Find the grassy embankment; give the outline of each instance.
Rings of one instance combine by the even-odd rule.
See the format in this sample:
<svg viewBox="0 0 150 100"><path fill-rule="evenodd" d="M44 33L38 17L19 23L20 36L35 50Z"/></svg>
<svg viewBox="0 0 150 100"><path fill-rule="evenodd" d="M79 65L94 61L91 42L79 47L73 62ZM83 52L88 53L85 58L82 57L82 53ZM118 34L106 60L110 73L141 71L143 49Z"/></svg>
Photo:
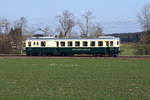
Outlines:
<svg viewBox="0 0 150 100"><path fill-rule="evenodd" d="M150 96L150 79L149 81L150 75L150 61L146 60L132 60L110 59L80 59L76 58L72 59L39 59L41 58L33 59L14 59L0 58L0 100L149 100Z"/></svg>
<svg viewBox="0 0 150 100"><path fill-rule="evenodd" d="M122 53L121 51L121 56L134 56L135 55L134 52L134 44L132 43L128 43L124 44L121 44L121 48L120 46Z"/></svg>

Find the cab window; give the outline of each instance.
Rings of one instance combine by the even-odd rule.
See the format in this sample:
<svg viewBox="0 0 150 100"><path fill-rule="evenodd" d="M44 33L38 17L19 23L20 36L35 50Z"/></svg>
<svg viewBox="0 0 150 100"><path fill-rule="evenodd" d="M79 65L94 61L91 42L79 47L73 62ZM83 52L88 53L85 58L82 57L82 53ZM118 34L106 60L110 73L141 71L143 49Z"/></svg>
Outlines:
<svg viewBox="0 0 150 100"><path fill-rule="evenodd" d="M34 41L33 45L37 44L35 43Z"/></svg>
<svg viewBox="0 0 150 100"><path fill-rule="evenodd" d="M58 48L59 46L59 42L57 40L56 44Z"/></svg>
<svg viewBox="0 0 150 100"><path fill-rule="evenodd" d="M28 46L31 47L31 42L28 42Z"/></svg>
<svg viewBox="0 0 150 100"><path fill-rule="evenodd" d="M119 41L117 41L117 45L119 45Z"/></svg>
<svg viewBox="0 0 150 100"><path fill-rule="evenodd" d="M46 46L46 42L45 41L41 41L41 46L44 47Z"/></svg>

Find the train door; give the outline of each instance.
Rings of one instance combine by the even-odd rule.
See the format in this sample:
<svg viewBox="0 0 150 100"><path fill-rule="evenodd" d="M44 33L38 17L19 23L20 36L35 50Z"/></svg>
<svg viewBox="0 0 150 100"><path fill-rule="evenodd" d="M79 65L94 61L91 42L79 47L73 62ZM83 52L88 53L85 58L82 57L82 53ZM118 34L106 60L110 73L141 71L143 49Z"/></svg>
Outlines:
<svg viewBox="0 0 150 100"><path fill-rule="evenodd" d="M106 50L105 54L111 55L110 54L110 45L109 41L106 41Z"/></svg>

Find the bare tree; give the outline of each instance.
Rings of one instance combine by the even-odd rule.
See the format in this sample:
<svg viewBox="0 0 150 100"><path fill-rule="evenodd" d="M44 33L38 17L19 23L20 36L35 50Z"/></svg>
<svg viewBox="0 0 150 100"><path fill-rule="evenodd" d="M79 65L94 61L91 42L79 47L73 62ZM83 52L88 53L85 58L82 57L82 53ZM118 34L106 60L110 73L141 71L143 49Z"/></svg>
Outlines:
<svg viewBox="0 0 150 100"><path fill-rule="evenodd" d="M139 44L135 45L135 54L145 55L149 54L148 55L150 54L150 44L149 46L150 42L150 4L145 4L141 12L138 16L139 21L143 29L144 33L142 37L141 36L141 40Z"/></svg>
<svg viewBox="0 0 150 100"><path fill-rule="evenodd" d="M88 12L84 12L86 13L82 16L85 21L85 23L82 23L79 19L78 24L80 28L81 34L82 39L83 38L87 38L88 37L90 33L89 34L90 30L91 26L92 27L91 25L92 21L91 23L92 17L93 19L92 12L90 11L86 11Z"/></svg>
<svg viewBox="0 0 150 100"><path fill-rule="evenodd" d="M86 30L84 24L80 22L82 21L78 20L77 24L79 25L80 29L80 34L81 38L87 38L89 36L86 34Z"/></svg>
<svg viewBox="0 0 150 100"><path fill-rule="evenodd" d="M85 12L85 14L83 16L84 21L85 19L85 23L82 23L80 20L77 22L80 28L81 36L81 38L94 37L95 37L95 38L100 36L101 34L102 36L102 29L100 25L101 24L98 24L94 25L92 21L92 19L95 17L93 16L91 11L89 11Z"/></svg>
<svg viewBox="0 0 150 100"><path fill-rule="evenodd" d="M21 18L15 21L14 24L14 31L12 36L14 44L15 46L16 44L16 53L18 53L22 54L23 52L23 44L24 46L23 40L23 36L22 36L26 26L27 20L25 17L21 17Z"/></svg>
<svg viewBox="0 0 150 100"><path fill-rule="evenodd" d="M139 21L141 24L145 32L148 34L148 31L150 31L150 4L145 4L144 8L142 10L141 14L138 15Z"/></svg>
<svg viewBox="0 0 150 100"><path fill-rule="evenodd" d="M63 33L63 37L67 38L65 37L69 36L69 38L73 27L75 26L74 15L68 11L66 10L64 11L63 11L62 15L59 15L55 17L57 18L60 25L59 29L58 27L57 30L58 31L60 32L58 33L62 32Z"/></svg>
<svg viewBox="0 0 150 100"><path fill-rule="evenodd" d="M145 4L145 5L141 12L138 16L139 21L142 27L146 34L144 34L141 40L143 42L147 44L149 44L150 42L150 38L149 40L150 36L150 4Z"/></svg>
<svg viewBox="0 0 150 100"><path fill-rule="evenodd" d="M28 20L24 17L19 18L21 19L15 21L14 23L14 27L17 28L21 28L22 32L25 27L26 27L27 21Z"/></svg>
<svg viewBox="0 0 150 100"><path fill-rule="evenodd" d="M0 34L0 54L7 54L11 52L12 48L11 47L10 38L7 34L7 36L3 34Z"/></svg>
<svg viewBox="0 0 150 100"><path fill-rule="evenodd" d="M9 33L10 29L10 24L8 20L4 18L5 19L1 18L0 21L0 33L7 34Z"/></svg>
<svg viewBox="0 0 150 100"><path fill-rule="evenodd" d="M0 34L1 32L0 36L1 34L0 39L0 53L9 53L11 50L10 41L9 34L8 36L10 29L10 22L5 18L0 18Z"/></svg>
<svg viewBox="0 0 150 100"><path fill-rule="evenodd" d="M85 33L87 37L89 34L89 30L90 24L89 26L90 22L90 21L93 16L92 17L92 12L91 11L87 11L83 16L85 18L86 24L86 28L85 32L87 33Z"/></svg>
<svg viewBox="0 0 150 100"><path fill-rule="evenodd" d="M93 25L92 29L91 27L91 31L90 34L91 32L90 37L94 38L98 38L100 36L104 35L102 28L100 24L95 24L97 25Z"/></svg>

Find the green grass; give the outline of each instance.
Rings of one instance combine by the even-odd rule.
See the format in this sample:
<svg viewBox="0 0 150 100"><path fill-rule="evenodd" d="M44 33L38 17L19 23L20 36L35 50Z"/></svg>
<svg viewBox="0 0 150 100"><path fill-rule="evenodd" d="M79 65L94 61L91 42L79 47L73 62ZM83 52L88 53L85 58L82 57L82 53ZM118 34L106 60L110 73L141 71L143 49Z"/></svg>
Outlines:
<svg viewBox="0 0 150 100"><path fill-rule="evenodd" d="M122 52L121 53L122 56L133 56L134 54L134 44L132 43L128 43L126 44L122 44L121 47L120 47Z"/></svg>
<svg viewBox="0 0 150 100"><path fill-rule="evenodd" d="M132 60L110 59L70 59L39 59L41 58L35 59L8 59L4 58L0 60L0 100L150 100L150 61L146 60Z"/></svg>

